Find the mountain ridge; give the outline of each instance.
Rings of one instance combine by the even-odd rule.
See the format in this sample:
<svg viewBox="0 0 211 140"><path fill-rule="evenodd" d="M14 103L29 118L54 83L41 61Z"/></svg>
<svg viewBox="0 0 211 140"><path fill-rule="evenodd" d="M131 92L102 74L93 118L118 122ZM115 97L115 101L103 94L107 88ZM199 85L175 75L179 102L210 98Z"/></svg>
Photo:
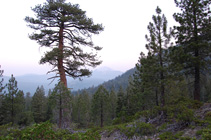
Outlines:
<svg viewBox="0 0 211 140"><path fill-rule="evenodd" d="M92 86L96 86L103 83L104 82L114 78L117 76L121 75L123 72L115 70L110 69L112 68L105 67L100 67L99 69L95 69L90 77L86 77L82 78L84 80L80 81L79 79L71 79L68 77L67 79L68 83L68 87L69 87L75 91L79 90L80 89L87 88ZM47 93L49 89L53 89L59 78L55 79L51 84L51 80L46 80L49 78L55 75L51 74L46 75L48 74L43 75L37 74L24 74L26 75L16 76L15 75L16 80L18 83L18 87L19 89L24 91L24 93L30 92L31 94L32 95L33 95L37 88L39 86L43 85L47 95ZM10 76L3 76L4 80L4 84L8 83Z"/></svg>
<svg viewBox="0 0 211 140"><path fill-rule="evenodd" d="M100 85L103 85L108 91L112 91L111 90L113 87L115 91L118 91L121 86L124 89L122 90L126 90L127 86L129 85L129 81L128 80L130 76L133 76L134 72L135 74L136 69L135 67L130 69L129 70L122 74L118 76L113 79L106 81L101 84L97 85L99 86L94 86L87 88L82 89L82 90L75 91L73 92L74 94L78 93L82 93L84 91L88 92L90 94L95 93Z"/></svg>

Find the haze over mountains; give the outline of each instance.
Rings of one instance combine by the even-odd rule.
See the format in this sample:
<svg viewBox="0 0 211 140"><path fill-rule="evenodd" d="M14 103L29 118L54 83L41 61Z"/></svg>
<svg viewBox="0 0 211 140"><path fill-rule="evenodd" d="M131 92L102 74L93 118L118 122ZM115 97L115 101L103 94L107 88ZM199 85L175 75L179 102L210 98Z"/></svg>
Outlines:
<svg viewBox="0 0 211 140"><path fill-rule="evenodd" d="M68 77L68 87L69 87L74 91L81 89L87 88L101 84L106 81L113 79L118 76L122 74L123 72L110 69L112 68L104 67L100 67L93 71L92 75L89 77L84 77L82 81L78 80L80 79L75 79L75 80ZM25 92L23 93L30 92L32 96L33 95L37 88L39 86L43 85L46 91L46 95L49 89L53 89L55 85L58 81L58 79L55 79L51 84L51 80L46 80L50 77L55 75L51 74L53 75L44 75L30 74L26 74L28 75L16 76L14 75L18 83L18 86L19 90L23 90ZM10 77L6 76L4 76L4 81L5 85L9 81Z"/></svg>
<svg viewBox="0 0 211 140"><path fill-rule="evenodd" d="M136 68L132 68L122 74L110 80L106 81L99 85L94 87L93 86L91 87L80 90L76 91L78 92L73 92L73 94L76 93L83 93L84 89L87 93L91 94L95 93L99 87L101 85L102 85L110 92L112 89L117 92L119 91L120 87L124 90L126 90L129 84L130 79L131 81L130 77L130 75L132 79L134 72L135 74Z"/></svg>

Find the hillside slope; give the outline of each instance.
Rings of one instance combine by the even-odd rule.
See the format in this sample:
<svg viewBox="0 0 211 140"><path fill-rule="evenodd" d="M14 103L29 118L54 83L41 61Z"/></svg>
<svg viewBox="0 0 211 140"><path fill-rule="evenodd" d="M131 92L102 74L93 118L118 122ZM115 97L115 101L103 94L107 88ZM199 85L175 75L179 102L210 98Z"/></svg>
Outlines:
<svg viewBox="0 0 211 140"><path fill-rule="evenodd" d="M110 91L113 87L115 91L118 91L120 87L120 86L125 90L127 87L129 83L128 80L131 75L132 77L135 72L136 68L133 68L131 69L111 80L109 80L101 84L102 85L109 91ZM72 93L83 93L81 92L85 91L91 94L96 92L99 86L93 86L91 87L82 89L82 90L75 91Z"/></svg>
<svg viewBox="0 0 211 140"><path fill-rule="evenodd" d="M188 106L184 106L181 104L179 104L168 107L169 111L167 114L171 113L175 116L168 116L166 117L162 114L153 116L153 113L147 116L146 112L141 113L136 115L137 119L134 121L128 123L116 125L117 126L111 126L103 129L99 132L101 136L101 140L113 140L117 139L132 140L179 140L211 140L211 103L204 103L203 105L196 109L190 107L190 103ZM172 109L172 107L183 106L185 110L179 110L182 108Z"/></svg>

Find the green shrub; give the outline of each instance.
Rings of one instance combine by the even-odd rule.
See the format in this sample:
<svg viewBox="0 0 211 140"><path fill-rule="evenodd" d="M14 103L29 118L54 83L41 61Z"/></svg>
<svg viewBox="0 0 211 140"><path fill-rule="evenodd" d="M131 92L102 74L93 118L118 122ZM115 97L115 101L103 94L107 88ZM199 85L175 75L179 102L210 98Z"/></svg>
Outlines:
<svg viewBox="0 0 211 140"><path fill-rule="evenodd" d="M138 131L136 131L142 135L149 135L154 133L155 132L155 128L152 124L141 122L140 123L136 123L137 127L137 128Z"/></svg>
<svg viewBox="0 0 211 140"><path fill-rule="evenodd" d="M181 100L178 99L173 102L176 104L167 105L169 106L164 107L164 110L162 111L166 112L167 118L170 122L170 120L174 120L176 119L177 121L184 122L190 122L194 120L195 119L194 115L194 111L191 106L192 102L189 100L185 98L180 98Z"/></svg>
<svg viewBox="0 0 211 140"><path fill-rule="evenodd" d="M120 131L125 134L128 138L130 138L135 135L136 135L136 128L134 127L126 127Z"/></svg>
<svg viewBox="0 0 211 140"><path fill-rule="evenodd" d="M139 119L142 115L141 113L143 112L138 111L140 112L135 113L134 118L135 120Z"/></svg>
<svg viewBox="0 0 211 140"><path fill-rule="evenodd" d="M3 136L1 137L8 135L9 134L8 130L10 130L8 129L12 127L12 123L8 123L10 124L1 125L0 128L0 136Z"/></svg>
<svg viewBox="0 0 211 140"><path fill-rule="evenodd" d="M184 137L180 137L182 136L184 132L180 131L178 133L174 134L171 132L165 132L159 135L160 140L171 140L180 139L184 139L185 140Z"/></svg>
<svg viewBox="0 0 211 140"><path fill-rule="evenodd" d="M21 130L18 129L17 126L12 126L12 123L8 123L10 124L1 125L0 128L0 139L12 139L10 140L21 137L22 133L21 135Z"/></svg>
<svg viewBox="0 0 211 140"><path fill-rule="evenodd" d="M196 138L186 137L181 137L180 140L196 140Z"/></svg>
<svg viewBox="0 0 211 140"><path fill-rule="evenodd" d="M115 125L120 124L122 120L120 118L116 118L112 121L112 125Z"/></svg>
<svg viewBox="0 0 211 140"><path fill-rule="evenodd" d="M128 137L131 137L135 135L149 135L154 133L155 132L155 128L152 124L141 122L136 122L138 123L128 124L124 124L116 126L116 130L119 130L123 133Z"/></svg>
<svg viewBox="0 0 211 140"><path fill-rule="evenodd" d="M203 104L202 102L196 100L192 100L191 102L192 104L191 105L193 109L197 109L201 107Z"/></svg>
<svg viewBox="0 0 211 140"><path fill-rule="evenodd" d="M203 131L203 129L199 130L196 132L196 134L197 136L202 135Z"/></svg>
<svg viewBox="0 0 211 140"><path fill-rule="evenodd" d="M172 132L165 132L159 135L160 140L175 140L174 136Z"/></svg>
<svg viewBox="0 0 211 140"><path fill-rule="evenodd" d="M164 123L157 129L160 131L161 131L167 128L168 123Z"/></svg>
<svg viewBox="0 0 211 140"><path fill-rule="evenodd" d="M129 116L125 115L127 116L121 116L116 118L112 121L112 125L116 125L124 123L128 123L134 121L136 119L140 118L138 117L136 118L135 114L134 116Z"/></svg>
<svg viewBox="0 0 211 140"><path fill-rule="evenodd" d="M52 124L49 122L43 122L45 123L35 124L34 125L23 130L22 133L21 139L25 140L30 139L35 140L40 139L51 140L56 139L56 135L52 128Z"/></svg>
<svg viewBox="0 0 211 140"><path fill-rule="evenodd" d="M101 136L100 137L99 133L96 132L94 133L90 131L85 132L87 133L80 133L82 132L71 134L65 134L61 137L58 139L67 140L100 140Z"/></svg>
<svg viewBox="0 0 211 140"><path fill-rule="evenodd" d="M177 112L178 110L176 117L179 121L186 122L190 122L194 120L194 113L192 109L190 109L183 105L178 105L177 108L178 109Z"/></svg>
<svg viewBox="0 0 211 140"><path fill-rule="evenodd" d="M155 106L155 107L149 110L145 110L140 112L141 113L136 114L138 115L141 114L139 115L147 118L153 118L157 116L161 111L163 111L164 108L158 107L160 106Z"/></svg>
<svg viewBox="0 0 211 140"><path fill-rule="evenodd" d="M203 140L211 140L211 129L209 128L205 129L202 129L197 131L196 134L197 135L201 135Z"/></svg>
<svg viewBox="0 0 211 140"><path fill-rule="evenodd" d="M67 136L72 134L66 129L59 129L57 130L56 131L56 138L59 139L65 139L66 136L67 138Z"/></svg>
<svg viewBox="0 0 211 140"><path fill-rule="evenodd" d="M205 115L205 120L209 121L210 123L211 121L211 110L209 113L208 111Z"/></svg>
<svg viewBox="0 0 211 140"><path fill-rule="evenodd" d="M207 129L207 131L204 131L202 134L202 139L205 140L211 140L211 129Z"/></svg>

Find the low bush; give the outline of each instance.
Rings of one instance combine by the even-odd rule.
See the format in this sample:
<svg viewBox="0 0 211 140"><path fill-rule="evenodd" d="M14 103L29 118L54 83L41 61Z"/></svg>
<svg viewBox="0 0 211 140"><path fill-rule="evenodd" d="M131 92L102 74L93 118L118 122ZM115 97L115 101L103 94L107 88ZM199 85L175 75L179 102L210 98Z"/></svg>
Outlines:
<svg viewBox="0 0 211 140"><path fill-rule="evenodd" d="M46 122L38 124L31 125L33 126L27 128L23 130L22 129L22 134L20 139L26 139L24 140L31 139L33 140L37 139L41 139L50 140L56 139L56 135L55 131L54 131L51 123L49 122Z"/></svg>
<svg viewBox="0 0 211 140"><path fill-rule="evenodd" d="M17 139L24 140L37 140L41 139L46 140L60 140L58 139L67 140L99 140L100 138L98 131L90 130L88 130L85 132L84 133L80 132L72 134L69 130L61 129L54 130L53 128L53 124L52 124L49 122L42 122L44 123L37 124L27 127L23 129L22 130L11 127L11 124L5 125L0 126L0 139L3 140L13 140Z"/></svg>
<svg viewBox="0 0 211 140"><path fill-rule="evenodd" d="M209 128L203 128L205 129L198 130L196 133L196 135L200 135L201 136L203 140L211 140L211 129Z"/></svg>
<svg viewBox="0 0 211 140"><path fill-rule="evenodd" d="M211 124L211 111L210 111L206 113L205 116L205 120L210 122Z"/></svg>

